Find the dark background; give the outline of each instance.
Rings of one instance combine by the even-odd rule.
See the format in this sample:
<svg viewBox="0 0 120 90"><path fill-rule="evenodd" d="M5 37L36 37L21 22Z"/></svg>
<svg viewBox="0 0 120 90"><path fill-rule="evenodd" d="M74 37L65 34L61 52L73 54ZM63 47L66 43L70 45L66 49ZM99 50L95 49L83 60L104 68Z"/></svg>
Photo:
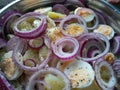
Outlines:
<svg viewBox="0 0 120 90"><path fill-rule="evenodd" d="M4 7L6 5L12 1L14 0L0 0L0 8Z"/></svg>

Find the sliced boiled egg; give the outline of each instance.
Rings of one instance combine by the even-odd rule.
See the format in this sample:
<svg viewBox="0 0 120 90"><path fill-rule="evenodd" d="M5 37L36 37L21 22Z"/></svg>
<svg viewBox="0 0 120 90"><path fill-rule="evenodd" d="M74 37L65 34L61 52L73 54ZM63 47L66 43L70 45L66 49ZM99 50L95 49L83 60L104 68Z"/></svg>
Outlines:
<svg viewBox="0 0 120 90"><path fill-rule="evenodd" d="M90 22L94 19L95 15L94 11L88 8L80 7L79 7L75 9L74 13L75 15L79 15L79 16L83 17L86 22Z"/></svg>
<svg viewBox="0 0 120 90"><path fill-rule="evenodd" d="M47 29L49 29L55 27L57 25L55 23L51 18L47 17L47 23L48 21L47 25Z"/></svg>
<svg viewBox="0 0 120 90"><path fill-rule="evenodd" d="M74 59L76 60L70 60L69 62L69 60L66 62L59 62L57 66L57 68L64 72L68 77L69 78L72 85L72 88L84 88L90 86L94 80L94 78L95 74L93 69L91 65L88 63L84 61L78 60Z"/></svg>
<svg viewBox="0 0 120 90"><path fill-rule="evenodd" d="M23 70L21 70L16 66L12 60L12 55L13 51L8 51L10 52L5 53L2 59L2 61L1 66L2 70L7 78L7 79L12 80L14 80L18 78L23 72Z"/></svg>
<svg viewBox="0 0 120 90"><path fill-rule="evenodd" d="M103 34L105 36L110 40L111 39L114 37L115 32L111 26L107 25L101 25L103 24L99 25L98 26L94 31L94 32Z"/></svg>
<svg viewBox="0 0 120 90"><path fill-rule="evenodd" d="M112 53L111 52L107 53L104 57L104 61L105 60L110 64L112 64L113 63L115 59L115 55Z"/></svg>
<svg viewBox="0 0 120 90"><path fill-rule="evenodd" d="M83 25L78 24L74 23L67 25L66 29L65 27L65 31L68 35L72 35L75 36L79 35L83 33L85 29L85 26Z"/></svg>
<svg viewBox="0 0 120 90"><path fill-rule="evenodd" d="M29 40L28 44L30 48L35 49L39 49L43 46L44 42L43 37L38 37L40 38L37 38Z"/></svg>
<svg viewBox="0 0 120 90"><path fill-rule="evenodd" d="M55 27L51 28L47 30L47 34L51 41L52 42L54 42L62 37L63 37L63 35L60 31L59 27Z"/></svg>
<svg viewBox="0 0 120 90"><path fill-rule="evenodd" d="M46 14L51 11L52 11L52 7L48 7L44 8L40 8L35 10L34 12L36 12L42 14Z"/></svg>

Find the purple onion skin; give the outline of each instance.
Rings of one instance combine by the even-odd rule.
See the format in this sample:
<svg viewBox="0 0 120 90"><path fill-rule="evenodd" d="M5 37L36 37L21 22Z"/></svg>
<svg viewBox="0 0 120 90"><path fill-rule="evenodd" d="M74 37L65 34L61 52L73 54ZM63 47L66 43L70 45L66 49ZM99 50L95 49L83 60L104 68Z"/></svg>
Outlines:
<svg viewBox="0 0 120 90"><path fill-rule="evenodd" d="M69 10L63 5L61 4L57 4L55 5L54 5L52 9L53 9L53 11L64 14L68 15L69 14Z"/></svg>
<svg viewBox="0 0 120 90"><path fill-rule="evenodd" d="M10 31L10 26L7 26L8 23L12 24L10 23L12 22L9 22L11 19L13 24L13 20L12 19L16 16L21 16L21 13L18 11L13 10L12 12L11 10L9 11L3 15L0 19L0 31L1 29L0 33L0 37L2 37L6 39L7 39L7 34L12 33L12 31ZM14 18L14 20L15 20L15 19Z"/></svg>
<svg viewBox="0 0 120 90"><path fill-rule="evenodd" d="M6 47L7 42L5 42L7 41L1 38L0 39L0 48Z"/></svg>
<svg viewBox="0 0 120 90"><path fill-rule="evenodd" d="M111 46L113 46L112 51L112 53L119 56L120 50L120 36L114 36L114 37L111 41ZM116 45L117 43L117 47Z"/></svg>
<svg viewBox="0 0 120 90"><path fill-rule="evenodd" d="M117 59L113 62L112 67L115 72L117 77L120 77L120 72L119 74L120 70L120 59Z"/></svg>
<svg viewBox="0 0 120 90"><path fill-rule="evenodd" d="M0 38L4 37L2 35L2 29L0 25Z"/></svg>
<svg viewBox="0 0 120 90"><path fill-rule="evenodd" d="M4 76L0 73L0 90L15 90L13 88L9 83Z"/></svg>

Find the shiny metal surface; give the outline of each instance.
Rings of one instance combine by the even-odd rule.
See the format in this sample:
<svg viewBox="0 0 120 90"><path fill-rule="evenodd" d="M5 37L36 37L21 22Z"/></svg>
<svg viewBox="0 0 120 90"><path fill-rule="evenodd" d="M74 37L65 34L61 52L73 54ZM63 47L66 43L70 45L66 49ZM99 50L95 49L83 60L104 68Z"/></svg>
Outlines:
<svg viewBox="0 0 120 90"><path fill-rule="evenodd" d="M119 35L120 33L120 10L116 8L110 4L108 3L104 0L83 0L86 1L88 6L91 8L98 10L100 10L105 13L108 17L108 20L106 20L110 23L108 24L111 25ZM56 2L57 1L57 3L61 3L65 1L66 0L58 0L60 1L55 0L16 0L11 3L7 5L7 6L0 10L0 17L2 17L2 15L8 11L14 9L14 10L18 10L22 12L25 12L34 10L36 8L47 6L55 4Z"/></svg>
<svg viewBox="0 0 120 90"><path fill-rule="evenodd" d="M21 1L22 0L15 0L13 1L12 1L0 9L0 14L10 7L11 7L15 4Z"/></svg>

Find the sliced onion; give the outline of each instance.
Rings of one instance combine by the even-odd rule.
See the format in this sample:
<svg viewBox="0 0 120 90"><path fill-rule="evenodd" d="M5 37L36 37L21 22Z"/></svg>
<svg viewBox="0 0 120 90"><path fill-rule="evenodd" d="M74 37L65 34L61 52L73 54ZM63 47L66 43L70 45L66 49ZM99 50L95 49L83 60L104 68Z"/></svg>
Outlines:
<svg viewBox="0 0 120 90"><path fill-rule="evenodd" d="M5 42L7 41L1 38L0 39L0 48L6 47L7 42Z"/></svg>
<svg viewBox="0 0 120 90"><path fill-rule="evenodd" d="M42 35L45 31L47 27L47 23L46 18L45 16L38 13L32 12L25 14L19 18L16 22L14 26L14 31L15 35L16 35L23 38L30 39L36 38ZM29 31L25 31L19 30L18 26L21 22L26 20L27 19L29 18L35 18L41 20L40 25L36 27ZM39 24L39 23L40 22L36 23Z"/></svg>
<svg viewBox="0 0 120 90"><path fill-rule="evenodd" d="M96 28L97 27L99 23L98 16L96 14L94 19L94 21L93 19L94 25L91 27L87 27L88 30L92 30Z"/></svg>
<svg viewBox="0 0 120 90"><path fill-rule="evenodd" d="M8 40L6 47L7 51L13 50L16 44L19 39L19 37L15 36L13 37L12 38Z"/></svg>
<svg viewBox="0 0 120 90"><path fill-rule="evenodd" d="M51 47L50 38L49 40L48 36L44 35L46 36L43 36L45 45L50 49L53 47Z"/></svg>
<svg viewBox="0 0 120 90"><path fill-rule="evenodd" d="M28 59L24 61L24 64L25 66L36 67L36 62L32 59Z"/></svg>
<svg viewBox="0 0 120 90"><path fill-rule="evenodd" d="M61 90L71 90L70 83L70 82L67 76L62 72L57 69L53 68L47 68L45 69L39 70L39 71L34 73L30 78L28 83L26 87L26 90L34 90L35 84L35 80L43 81L43 80L45 77L45 75L50 74L52 74L56 76L57 77L63 78L61 79L64 81L65 85L64 84L65 87Z"/></svg>
<svg viewBox="0 0 120 90"><path fill-rule="evenodd" d="M35 84L37 84L36 87L37 85L37 90L44 90L45 88L43 87L46 87L50 89L51 87L49 84L43 81L35 80Z"/></svg>
<svg viewBox="0 0 120 90"><path fill-rule="evenodd" d="M91 27L87 27L88 30L92 30L96 28L99 23L98 17L95 12L91 9L83 7L78 7L77 9L76 7L75 13L74 11L75 15L79 15L79 16L83 17L87 24L88 23L94 22L94 25Z"/></svg>
<svg viewBox="0 0 120 90"><path fill-rule="evenodd" d="M50 67L56 67L57 64L59 60L53 53L53 55L50 61Z"/></svg>
<svg viewBox="0 0 120 90"><path fill-rule="evenodd" d="M101 53L101 51L97 49L94 49L88 52L88 56L89 58L94 57L97 55Z"/></svg>
<svg viewBox="0 0 120 90"><path fill-rule="evenodd" d="M89 40L89 42L85 42L82 48L83 48L82 52L80 52L81 56L82 57L86 57L91 58L96 56L97 55L98 55L103 52L105 47L104 43L99 40L96 40L92 39L94 40Z"/></svg>
<svg viewBox="0 0 120 90"><path fill-rule="evenodd" d="M79 44L77 40L74 38L68 37L64 37L62 38L58 40L57 40L53 46L53 51L55 55L59 58L63 60L67 60L72 58L76 56L79 48Z"/></svg>
<svg viewBox="0 0 120 90"><path fill-rule="evenodd" d="M87 34L82 34L78 39L80 46L80 48L78 52L78 57L79 57L86 61L92 61L97 60L97 59L102 57L106 54L108 53L110 46L109 40L104 36L102 34L96 33L85 33ZM90 58L88 57L89 55L88 54L92 51L90 50L94 48L93 47L101 52L98 53L98 55L94 55L96 56Z"/></svg>
<svg viewBox="0 0 120 90"><path fill-rule="evenodd" d="M57 4L53 6L52 10L56 12L68 15L69 14L69 10L63 5L61 4Z"/></svg>
<svg viewBox="0 0 120 90"><path fill-rule="evenodd" d="M0 72L0 90L14 90L14 89L6 79Z"/></svg>
<svg viewBox="0 0 120 90"><path fill-rule="evenodd" d="M106 24L107 24L106 18L103 13L96 10L94 10L99 19L99 23Z"/></svg>
<svg viewBox="0 0 120 90"><path fill-rule="evenodd" d="M88 17L84 17L84 15L83 17L88 24L90 23L94 23L95 24L91 27L89 27L87 26L88 31L89 30L92 30L96 28L98 26L99 22L98 16L97 15L92 9L79 7L79 8L76 9L75 12L76 15L79 15L81 11L81 15L83 13L84 14L85 11L88 11L90 15Z"/></svg>
<svg viewBox="0 0 120 90"><path fill-rule="evenodd" d="M2 35L2 30L0 26L0 38L4 37Z"/></svg>
<svg viewBox="0 0 120 90"><path fill-rule="evenodd" d="M51 54L51 50L49 49L46 59L41 62L41 64L35 67L32 67L26 66L20 63L20 62L22 59L21 60L22 54L22 52L27 44L26 41L26 40L20 38L15 47L13 51L13 53L12 58L14 63L21 69L28 71L37 71L45 67L47 64L49 60L49 58Z"/></svg>
<svg viewBox="0 0 120 90"><path fill-rule="evenodd" d="M6 38L7 34L11 32L10 28L12 28L10 26L17 18L21 16L21 14L19 12L15 11L10 11L8 12L4 15L3 16L0 21L0 25L2 28L1 27L3 37ZM8 26L8 24L9 24L9 25Z"/></svg>
<svg viewBox="0 0 120 90"><path fill-rule="evenodd" d="M117 77L120 78L120 60L118 59L116 60L114 60L113 65L112 64L113 69L115 72Z"/></svg>
<svg viewBox="0 0 120 90"><path fill-rule="evenodd" d="M43 37L37 37L39 38L32 39L31 38L28 42L29 47L34 49L38 49L42 47L44 43Z"/></svg>
<svg viewBox="0 0 120 90"><path fill-rule="evenodd" d="M112 47L111 45L112 49L112 53L115 54L119 54L120 52L120 36L115 36L113 39L112 44L111 42Z"/></svg>
<svg viewBox="0 0 120 90"><path fill-rule="evenodd" d="M61 31L64 35L73 37L77 37L82 34L88 32L86 28L86 24L83 18L77 15L69 15L62 20L61 21L59 25ZM76 22L72 24L76 24L80 25L81 29L82 27L82 32L77 34L78 35L70 35L66 33L65 26L67 26L67 22L71 22L75 20L76 20ZM74 30L74 29L73 28L73 30Z"/></svg>
<svg viewBox="0 0 120 90"><path fill-rule="evenodd" d="M103 90L113 90L115 85L116 85L116 81L117 82L115 77L114 72L111 66L111 65L101 58L99 59L95 62L95 67L94 65L96 76L95 75L96 79L96 80L98 84L101 88ZM104 75L105 73L105 76L102 76L101 73ZM107 81L106 81L102 79L107 79Z"/></svg>

